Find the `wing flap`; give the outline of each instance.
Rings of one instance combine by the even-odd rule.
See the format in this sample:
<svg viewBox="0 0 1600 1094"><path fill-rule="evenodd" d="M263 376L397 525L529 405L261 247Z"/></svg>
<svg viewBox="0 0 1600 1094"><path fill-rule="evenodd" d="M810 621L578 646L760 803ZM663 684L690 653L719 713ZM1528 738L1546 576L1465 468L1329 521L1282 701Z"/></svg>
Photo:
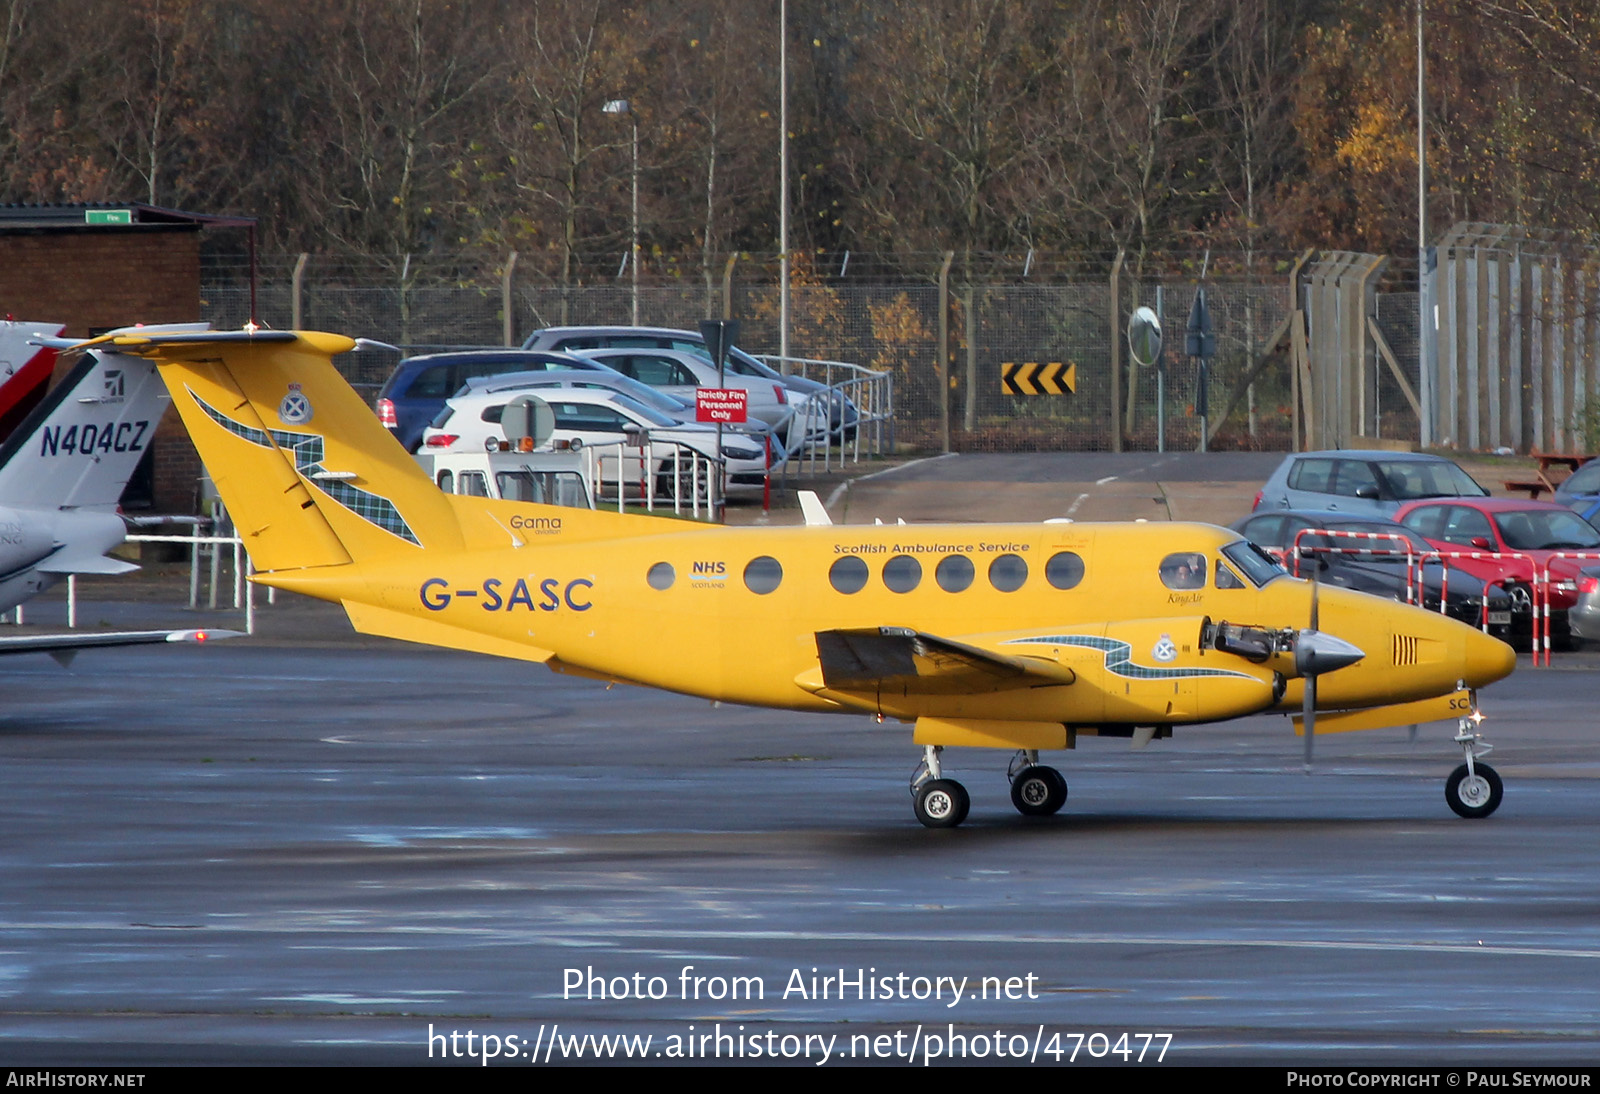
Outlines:
<svg viewBox="0 0 1600 1094"><path fill-rule="evenodd" d="M1077 674L1054 661L996 653L976 646L906 628L880 627L815 632L824 687L830 690L846 692L874 691L889 688L906 695L978 693L1074 683Z"/></svg>

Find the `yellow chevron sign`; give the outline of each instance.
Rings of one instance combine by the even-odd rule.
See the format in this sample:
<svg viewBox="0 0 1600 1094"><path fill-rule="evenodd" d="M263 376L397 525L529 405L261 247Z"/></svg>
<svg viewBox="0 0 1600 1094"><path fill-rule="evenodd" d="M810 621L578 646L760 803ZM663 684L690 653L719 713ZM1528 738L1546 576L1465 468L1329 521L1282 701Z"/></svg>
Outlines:
<svg viewBox="0 0 1600 1094"><path fill-rule="evenodd" d="M1076 364L1055 362L1042 364L1035 362L1002 362L1002 389L1006 394L1017 395L1060 394L1076 393Z"/></svg>

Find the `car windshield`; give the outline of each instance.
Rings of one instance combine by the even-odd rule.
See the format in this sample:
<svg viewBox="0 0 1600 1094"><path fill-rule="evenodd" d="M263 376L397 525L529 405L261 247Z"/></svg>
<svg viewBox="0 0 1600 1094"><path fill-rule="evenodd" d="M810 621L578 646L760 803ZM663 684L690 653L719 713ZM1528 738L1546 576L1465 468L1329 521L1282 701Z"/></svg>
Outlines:
<svg viewBox="0 0 1600 1094"><path fill-rule="evenodd" d="M681 424L623 393L617 393L609 400L618 406L627 409L653 426L662 427L674 427Z"/></svg>
<svg viewBox="0 0 1600 1094"><path fill-rule="evenodd" d="M1514 550L1541 550L1586 549L1600 547L1600 532L1576 514L1564 509L1540 509L1498 512L1494 517L1505 545Z"/></svg>
<svg viewBox="0 0 1600 1094"><path fill-rule="evenodd" d="M526 385L531 389L559 387L624 393L635 400L668 415L680 414L694 405L620 373L606 374L599 379L593 371L553 372L546 374L546 379L531 381Z"/></svg>
<svg viewBox="0 0 1600 1094"><path fill-rule="evenodd" d="M1388 484L1393 497L1402 501L1436 497L1463 496L1487 496L1488 492L1454 463L1447 460L1378 460L1375 464Z"/></svg>

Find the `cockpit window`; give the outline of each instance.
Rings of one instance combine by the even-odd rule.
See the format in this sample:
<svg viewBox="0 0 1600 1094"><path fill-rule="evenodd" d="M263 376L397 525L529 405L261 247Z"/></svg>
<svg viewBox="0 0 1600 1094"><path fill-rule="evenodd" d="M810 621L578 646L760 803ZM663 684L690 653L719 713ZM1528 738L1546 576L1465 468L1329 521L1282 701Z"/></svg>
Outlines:
<svg viewBox="0 0 1600 1094"><path fill-rule="evenodd" d="M1222 590L1241 589L1246 587L1245 583L1221 560L1217 560L1215 566L1215 587Z"/></svg>
<svg viewBox="0 0 1600 1094"><path fill-rule="evenodd" d="M1206 585L1207 563L1204 555L1196 552L1179 552L1167 555L1162 561L1159 570L1162 583L1170 589L1185 590L1202 588Z"/></svg>
<svg viewBox="0 0 1600 1094"><path fill-rule="evenodd" d="M1287 572L1279 562L1253 543L1239 540L1222 548L1221 552L1255 587L1260 587L1277 577L1284 576Z"/></svg>

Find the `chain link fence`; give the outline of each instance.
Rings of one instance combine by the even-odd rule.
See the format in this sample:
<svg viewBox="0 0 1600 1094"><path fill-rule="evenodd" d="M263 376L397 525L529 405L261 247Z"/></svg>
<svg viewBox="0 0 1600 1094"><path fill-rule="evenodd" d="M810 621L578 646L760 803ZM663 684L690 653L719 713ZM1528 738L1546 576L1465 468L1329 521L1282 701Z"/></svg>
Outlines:
<svg viewBox="0 0 1600 1094"><path fill-rule="evenodd" d="M947 414L951 447L958 450L1101 450L1113 447L1113 359L1122 361L1120 401L1124 441L1130 448L1192 450L1200 446L1199 362L1184 356L1184 330L1199 280L1179 263L1136 283L1123 273L1121 310L1113 308L1108 264L1014 264L983 270L991 279L940 278L925 266L910 276L881 262L832 260L803 267L791 282L789 355L852 362L894 376L894 435L904 448L939 450ZM626 277L600 277L583 284L560 285L545 269L519 264L510 256L416 260L403 257L307 258L296 278L297 256L282 256L257 264L256 320L275 329L300 325L370 338L416 353L449 346L500 346L550 325L631 325L636 300ZM1215 260L1205 285L1217 342L1204 409L1212 416L1212 448L1286 449L1291 445L1289 357L1280 353L1246 391L1241 383L1292 306L1281 260L1256 273ZM636 298L640 325L695 329L701 318L729 315L742 321L741 347L756 353L778 353L780 305L776 264L752 260L674 276L642 278ZM251 316L249 267L236 259L212 258L203 268L203 316L219 327L239 327ZM1417 376L1416 294L1379 294L1379 325L1413 386ZM1006 362L1072 365L1075 389L1071 394L1017 396L1003 391L1000 371ZM1140 304L1158 309L1165 335L1164 372L1131 366L1124 342L1128 313ZM1386 436L1416 437L1416 418L1388 368L1380 363L1376 380ZM352 383L374 392L398 360L393 352L366 350L343 365ZM1053 280L1040 284L1018 275L1053 268ZM1234 410L1219 430L1214 419L1231 402Z"/></svg>

